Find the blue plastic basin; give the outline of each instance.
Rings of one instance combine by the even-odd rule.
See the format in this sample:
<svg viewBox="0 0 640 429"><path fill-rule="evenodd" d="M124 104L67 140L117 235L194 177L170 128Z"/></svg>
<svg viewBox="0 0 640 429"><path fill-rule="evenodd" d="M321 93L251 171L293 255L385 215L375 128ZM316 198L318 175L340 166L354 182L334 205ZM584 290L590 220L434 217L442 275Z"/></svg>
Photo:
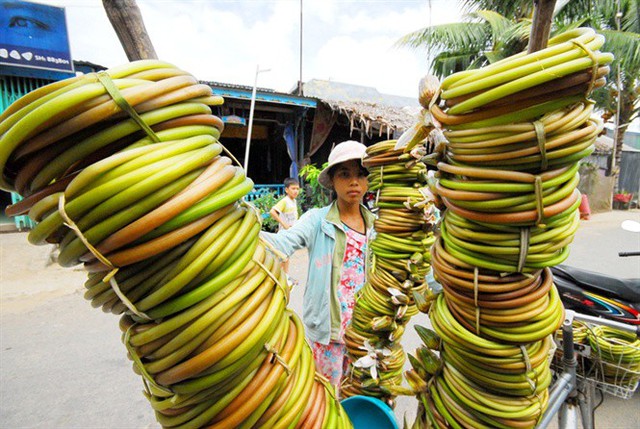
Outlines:
<svg viewBox="0 0 640 429"><path fill-rule="evenodd" d="M393 410L386 404L382 401L376 398L365 396L354 396L342 400L341 403L353 424L354 429L398 429Z"/></svg>

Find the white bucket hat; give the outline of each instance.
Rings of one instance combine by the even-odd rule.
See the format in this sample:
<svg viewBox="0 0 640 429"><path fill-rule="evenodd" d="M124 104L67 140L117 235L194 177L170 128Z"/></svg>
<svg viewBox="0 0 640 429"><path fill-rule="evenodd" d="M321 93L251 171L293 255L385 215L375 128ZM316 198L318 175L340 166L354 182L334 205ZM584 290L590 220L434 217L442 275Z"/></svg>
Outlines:
<svg viewBox="0 0 640 429"><path fill-rule="evenodd" d="M330 168L336 165L347 161L354 160L362 161L366 151L366 146L363 144L349 139L348 141L342 142L336 145L332 150L329 156L328 162L328 166L322 170L318 177L318 182L324 187L328 189L333 189L329 175Z"/></svg>

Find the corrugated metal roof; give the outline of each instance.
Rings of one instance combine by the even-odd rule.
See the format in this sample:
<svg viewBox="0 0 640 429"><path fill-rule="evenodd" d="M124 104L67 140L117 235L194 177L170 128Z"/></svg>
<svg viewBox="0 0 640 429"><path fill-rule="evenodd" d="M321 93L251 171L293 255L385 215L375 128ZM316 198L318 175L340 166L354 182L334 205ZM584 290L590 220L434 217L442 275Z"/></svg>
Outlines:
<svg viewBox="0 0 640 429"><path fill-rule="evenodd" d="M253 88L252 86L236 84L219 82L215 81L204 81L200 80L199 82L213 87L226 88L244 90L252 92ZM270 93L276 93L276 91L272 89L268 88L257 87L257 91L261 92ZM282 93L283 94L291 95L292 94Z"/></svg>
<svg viewBox="0 0 640 429"><path fill-rule="evenodd" d="M264 88L256 88L256 100L258 101L306 107L315 108L317 104L316 99L302 96L295 95L288 93L278 92L272 89ZM214 94L219 95L223 97L239 99L250 100L252 95L253 87L251 86L208 81L199 81L202 83L210 86Z"/></svg>

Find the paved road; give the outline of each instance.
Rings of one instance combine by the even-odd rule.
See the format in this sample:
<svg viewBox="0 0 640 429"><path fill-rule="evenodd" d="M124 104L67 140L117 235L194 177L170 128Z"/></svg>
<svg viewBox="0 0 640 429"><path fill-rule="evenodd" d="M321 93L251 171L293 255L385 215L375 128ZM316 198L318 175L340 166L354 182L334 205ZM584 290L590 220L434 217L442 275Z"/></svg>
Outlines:
<svg viewBox="0 0 640 429"><path fill-rule="evenodd" d="M50 248L29 246L24 233L0 234L0 428L158 428L151 410L142 394L141 380L132 372L117 326L118 318L92 308L82 297L82 286L85 276L81 271L61 268L48 263ZM568 263L609 274L627 277L640 277L640 258L624 259L616 257L619 250L640 250L640 234L625 233L618 227L623 219L631 218L640 221L640 211L628 212L615 211L609 213L594 215L590 221L584 222L578 233ZM597 428L640 428L640 393L629 402L609 397L596 412ZM306 268L306 253L298 252L291 262L291 274L302 282L292 295L292 308L300 311ZM399 401L396 411L400 421L405 413L411 421L415 412L415 400L407 398ZM403 341L406 350L413 350L419 341L412 329L408 329ZM413 322L427 324L426 315Z"/></svg>

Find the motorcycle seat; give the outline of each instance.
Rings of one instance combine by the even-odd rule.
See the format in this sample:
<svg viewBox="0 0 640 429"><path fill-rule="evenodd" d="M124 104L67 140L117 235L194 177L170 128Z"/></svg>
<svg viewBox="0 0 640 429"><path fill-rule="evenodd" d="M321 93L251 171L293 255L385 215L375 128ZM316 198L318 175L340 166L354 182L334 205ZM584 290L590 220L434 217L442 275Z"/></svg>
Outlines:
<svg viewBox="0 0 640 429"><path fill-rule="evenodd" d="M574 283L585 289L607 296L616 296L627 302L636 303L640 303L640 279L624 279L606 275L583 269L561 264L551 268L555 278L557 276Z"/></svg>

